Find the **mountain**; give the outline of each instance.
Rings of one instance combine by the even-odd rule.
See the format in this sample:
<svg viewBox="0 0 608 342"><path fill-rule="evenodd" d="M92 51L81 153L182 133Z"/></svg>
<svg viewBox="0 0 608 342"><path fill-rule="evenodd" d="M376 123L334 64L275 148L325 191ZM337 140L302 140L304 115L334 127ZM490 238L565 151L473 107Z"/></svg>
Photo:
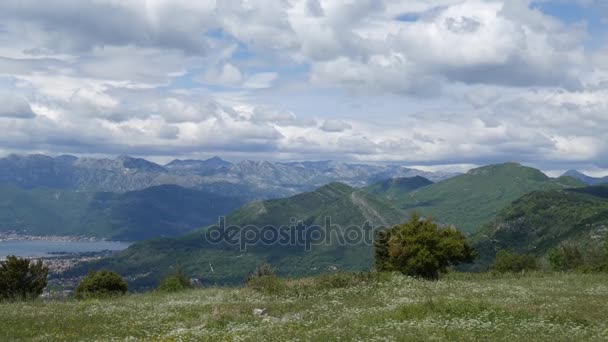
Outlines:
<svg viewBox="0 0 608 342"><path fill-rule="evenodd" d="M433 182L421 176L417 176L409 178L392 178L380 181L364 188L364 191L384 197L390 200L395 200L405 195L406 194L423 187L433 184Z"/></svg>
<svg viewBox="0 0 608 342"><path fill-rule="evenodd" d="M133 241L164 236L176 236L215 222L219 216L224 215L243 204L243 200L170 185L157 186L138 191L122 193L94 192L78 192L58 189L38 188L25 190L11 185L2 185L0 189L0 231L17 231L31 235L50 235L93 236L120 240Z"/></svg>
<svg viewBox="0 0 608 342"><path fill-rule="evenodd" d="M581 188L556 190L537 191L523 196L499 212L495 219L485 225L475 238L478 243L478 249L482 255L481 264L488 264L497 249L508 249L522 253L530 253L540 256L545 254L549 248L558 246L562 241L577 244L584 248L596 246L603 242L608 233L608 185Z"/></svg>
<svg viewBox="0 0 608 342"><path fill-rule="evenodd" d="M185 174L194 174L202 176L208 176L228 171L233 164L218 157L214 157L206 160L182 160L176 159L165 165L168 170L178 173Z"/></svg>
<svg viewBox="0 0 608 342"><path fill-rule="evenodd" d="M365 186L383 179L395 177L409 177L421 175L432 180L444 179L452 175L445 173L430 173L395 165L374 165L352 164L327 161L319 162L284 163L246 160L236 163L231 163L216 157L205 160L175 160L163 166L140 158L121 156L115 159L101 158L79 158L72 156L61 156L54 158L42 155L31 155L25 156L11 155L5 158L0 158L0 184L11 184L27 189L42 187L82 191L126 192L144 189L153 186L170 184L241 198L245 200L254 200L285 197L312 190L325 184L338 181L354 186Z"/></svg>
<svg viewBox="0 0 608 342"><path fill-rule="evenodd" d="M459 229L465 232L472 233L494 217L498 211L518 198L527 193L537 190L559 189L582 186L582 182L569 177L554 179L550 178L537 169L526 167L516 163L506 163L477 168L458 176L408 192L400 194L393 189L389 189L384 193L384 197L389 197L395 207L408 212L416 211L424 215L430 216L443 223L455 225ZM381 195L381 191L375 193Z"/></svg>
<svg viewBox="0 0 608 342"><path fill-rule="evenodd" d="M576 170L569 170L563 174L563 176L567 176L578 179L579 180L588 185L608 184L608 176L601 178L597 178L589 176L586 175Z"/></svg>
<svg viewBox="0 0 608 342"><path fill-rule="evenodd" d="M152 240L138 243L112 257L88 264L74 270L69 274L76 275L93 268L108 268L131 277L131 284L136 288L153 286L178 261L191 276L202 279L206 283L230 284L239 283L260 264L267 262L278 268L281 274L288 276L303 276L316 274L334 269L353 270L365 270L371 268L373 259L371 241L374 228L393 225L406 220L405 215L392 207L383 200L373 195L341 183L332 183L312 191L283 199L275 199L250 203L236 210L226 217L225 239L218 243L209 240L208 233L218 229L219 225L196 231L177 238ZM306 226L303 235L320 242L306 251L306 244L298 240L295 224L301 222ZM242 249L237 242L233 244L227 239L236 239L235 236L242 236L241 242L250 242L246 249ZM327 217L332 221L329 230L324 230ZM265 230L276 235L262 235ZM248 230L253 236L245 235Z"/></svg>

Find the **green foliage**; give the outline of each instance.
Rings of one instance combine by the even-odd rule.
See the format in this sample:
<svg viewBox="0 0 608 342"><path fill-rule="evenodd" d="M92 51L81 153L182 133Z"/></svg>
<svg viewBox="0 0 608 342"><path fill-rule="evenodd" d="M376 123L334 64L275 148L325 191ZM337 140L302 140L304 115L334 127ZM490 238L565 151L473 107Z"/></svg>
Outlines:
<svg viewBox="0 0 608 342"><path fill-rule="evenodd" d="M436 280L440 273L446 272L449 266L473 261L475 257L475 252L467 242L463 234L452 227L441 228L430 219L421 219L417 214L413 214L408 222L394 227L387 231L388 238L384 237L375 243L376 250L375 254L379 259L375 261L379 271L395 270L407 275Z"/></svg>
<svg viewBox="0 0 608 342"><path fill-rule="evenodd" d="M530 271L536 270L538 268L537 265L536 258L531 255L514 253L506 250L501 250L497 253L495 261L490 270L494 273L514 273Z"/></svg>
<svg viewBox="0 0 608 342"><path fill-rule="evenodd" d="M75 296L77 299L100 298L110 297L124 295L128 290L128 285L117 273L106 270L101 270L99 271L91 271L83 278L75 290Z"/></svg>
<svg viewBox="0 0 608 342"><path fill-rule="evenodd" d="M193 288L188 277L183 271L181 265L177 264L174 272L170 275L161 280L157 290L163 292L178 292L186 289Z"/></svg>
<svg viewBox="0 0 608 342"><path fill-rule="evenodd" d="M284 293L287 289L287 285L285 279L279 277L275 275L266 275L264 276L256 277L252 277L248 279L246 283L246 287L262 293L272 295L276 295Z"/></svg>
<svg viewBox="0 0 608 342"><path fill-rule="evenodd" d="M494 250L507 249L520 253L531 254L542 256L548 253L550 249L557 248L564 243L576 246L583 251L594 251L602 248L601 244L604 239L596 239L606 234L603 227L608 226L608 197L603 194L602 187L589 187L583 188L534 192L523 196L501 210L494 220L487 224L472 240L477 241L476 248L480 253L484 264L488 265L494 258ZM557 269L570 266L560 264L567 261L557 260L562 257L553 250L552 254ZM569 263L574 260L569 257Z"/></svg>
<svg viewBox="0 0 608 342"><path fill-rule="evenodd" d="M608 270L608 253L604 250L603 246L597 247L589 247L583 251L577 245L563 243L560 246L550 249L547 254L551 267L554 271L567 271L590 272L596 272Z"/></svg>
<svg viewBox="0 0 608 342"><path fill-rule="evenodd" d="M569 245L560 245L559 247L553 248L548 251L548 258L551 266L553 270L558 271L565 271L574 270L580 268L584 263L584 259L583 255L577 246Z"/></svg>
<svg viewBox="0 0 608 342"><path fill-rule="evenodd" d="M41 260L35 262L28 259L18 258L15 256L8 256L6 260L0 262L0 301L9 300L9 301L34 299L40 296L47 284L48 267L44 265Z"/></svg>
<svg viewBox="0 0 608 342"><path fill-rule="evenodd" d="M275 295L283 293L287 288L286 281L275 274L275 269L269 264L263 264L258 266L254 272L248 277L245 283L246 287L263 293L268 294Z"/></svg>

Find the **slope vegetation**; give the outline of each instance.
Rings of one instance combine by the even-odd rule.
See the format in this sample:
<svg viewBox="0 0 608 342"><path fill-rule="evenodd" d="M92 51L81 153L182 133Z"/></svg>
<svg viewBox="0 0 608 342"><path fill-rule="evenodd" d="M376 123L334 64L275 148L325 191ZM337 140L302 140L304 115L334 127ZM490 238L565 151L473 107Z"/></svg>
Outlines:
<svg viewBox="0 0 608 342"><path fill-rule="evenodd" d="M582 188L561 190L538 191L525 195L505 208L477 234L478 248L483 254L482 262L491 259L497 249L508 249L522 253L529 253L542 256L551 248L565 242L580 245L583 249L597 246L603 242L608 232L608 186L594 186Z"/></svg>
<svg viewBox="0 0 608 342"><path fill-rule="evenodd" d="M474 169L463 175L458 176L402 194L394 194L394 190L390 190L393 194L385 196L391 198L393 205L408 212L416 211L424 215L430 216L443 223L455 225L460 230L471 233L476 231L485 223L491 220L501 209L526 193L538 190L560 189L581 186L585 185L569 176L555 179L550 178L538 170L515 163L493 165Z"/></svg>
<svg viewBox="0 0 608 342"><path fill-rule="evenodd" d="M296 221L306 225L305 232L313 231L312 225L320 227L326 234L307 250L305 244L300 243L296 235L290 235L289 239L280 241L276 239L263 240L246 237L249 242L245 249L224 240L219 243L209 242L206 228L178 238L153 240L136 244L112 257L83 267L74 271L75 275L84 273L90 268L109 268L126 275L133 275L131 285L140 288L154 286L160 277L167 273L176 262L180 263L188 273L207 282L222 284L242 282L248 274L261 264L267 262L278 268L283 275L296 276L312 275L335 269L352 270L366 270L372 266L372 230L376 227L393 225L405 220L405 215L375 196L341 183L331 183L312 192L305 193L288 198L250 203L235 211L226 217L226 226L234 226L241 232L270 226L289 228L290 234L294 234ZM352 228L353 233L348 240L342 232ZM327 218L332 223L325 231ZM243 242L245 237L237 234Z"/></svg>

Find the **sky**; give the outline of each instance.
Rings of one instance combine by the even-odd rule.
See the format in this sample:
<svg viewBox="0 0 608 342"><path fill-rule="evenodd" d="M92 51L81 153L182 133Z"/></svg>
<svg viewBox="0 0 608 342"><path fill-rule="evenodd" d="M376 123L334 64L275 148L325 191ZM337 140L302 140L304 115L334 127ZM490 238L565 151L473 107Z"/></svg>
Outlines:
<svg viewBox="0 0 608 342"><path fill-rule="evenodd" d="M602 0L246 0L58 0L42 2L31 0L2 0L0 10L0 155L37 153L100 156L127 154L162 161L177 158L204 158L216 155L229 159L298 160L333 160L374 163L397 163L430 169L453 168L516 161L552 172L575 168L597 175L608 174L608 1Z"/></svg>

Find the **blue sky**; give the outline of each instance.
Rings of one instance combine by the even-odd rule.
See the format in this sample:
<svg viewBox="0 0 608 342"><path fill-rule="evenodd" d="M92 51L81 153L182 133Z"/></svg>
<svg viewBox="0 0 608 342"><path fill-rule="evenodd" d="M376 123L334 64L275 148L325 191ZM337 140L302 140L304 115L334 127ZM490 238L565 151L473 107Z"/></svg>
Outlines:
<svg viewBox="0 0 608 342"><path fill-rule="evenodd" d="M230 159L309 160L332 159L357 162L397 163L435 168L459 168L506 161L518 161L555 172L576 167L600 175L608 170L608 3L600 0L413 0L409 1L387 0L226 0L222 1L116 0L81 1L57 0L51 5L31 0L4 0L0 6L0 98L5 105L0 110L0 155L12 153L99 155L129 154L163 161L175 158L204 158L215 155Z"/></svg>

